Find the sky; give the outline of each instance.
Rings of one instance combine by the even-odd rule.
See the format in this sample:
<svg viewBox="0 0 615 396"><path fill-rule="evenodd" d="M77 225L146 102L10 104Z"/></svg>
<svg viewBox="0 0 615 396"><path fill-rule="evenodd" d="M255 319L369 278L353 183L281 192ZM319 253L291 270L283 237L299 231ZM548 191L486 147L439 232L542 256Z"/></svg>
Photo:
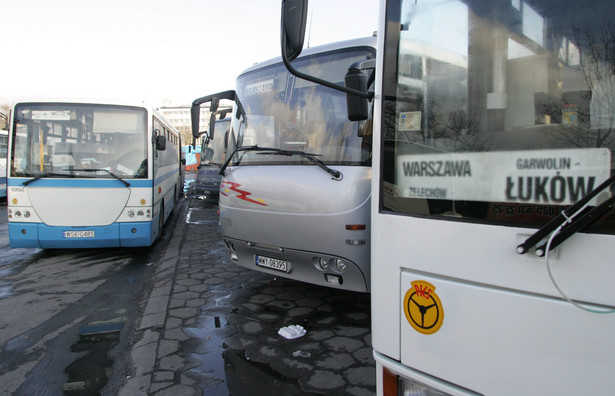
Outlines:
<svg viewBox="0 0 615 396"><path fill-rule="evenodd" d="M237 75L254 64L280 55L280 20L281 0L18 0L0 0L1 19L0 28L0 46L2 55L0 65L0 105L34 97L112 99L142 101L155 106L190 104L195 98L234 88ZM336 41L371 35L378 27L378 0L310 0L305 45L311 47Z"/></svg>

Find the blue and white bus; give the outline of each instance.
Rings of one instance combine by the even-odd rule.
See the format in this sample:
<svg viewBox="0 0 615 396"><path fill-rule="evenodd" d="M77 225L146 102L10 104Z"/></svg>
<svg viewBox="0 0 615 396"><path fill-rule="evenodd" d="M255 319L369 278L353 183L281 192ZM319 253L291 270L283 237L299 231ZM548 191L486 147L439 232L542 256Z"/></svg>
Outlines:
<svg viewBox="0 0 615 396"><path fill-rule="evenodd" d="M0 132L0 198L6 197L7 193L6 184L6 170L8 147L8 131L1 129Z"/></svg>
<svg viewBox="0 0 615 396"><path fill-rule="evenodd" d="M10 124L8 167L8 202L9 238L11 247L66 248L121 247L149 246L156 240L183 190L183 174L180 151L181 141L179 133L153 108L138 104L97 101L33 101L15 103Z"/></svg>

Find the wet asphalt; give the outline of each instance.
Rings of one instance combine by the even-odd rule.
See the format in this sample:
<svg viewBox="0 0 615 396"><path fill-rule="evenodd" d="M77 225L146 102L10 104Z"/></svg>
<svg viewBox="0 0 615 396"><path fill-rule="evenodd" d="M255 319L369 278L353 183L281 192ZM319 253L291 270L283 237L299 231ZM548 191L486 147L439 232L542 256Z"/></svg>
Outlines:
<svg viewBox="0 0 615 396"><path fill-rule="evenodd" d="M164 257L156 270L155 284L147 300L139 329L140 339L133 346L131 354L134 369L118 392L120 396L149 395L375 395L375 362L372 356L370 325L370 294L349 292L298 282L243 268L230 262L222 239L218 222L217 205L189 195L178 208L179 217ZM294 339L286 339L278 334L279 329L291 325L301 325L307 334Z"/></svg>

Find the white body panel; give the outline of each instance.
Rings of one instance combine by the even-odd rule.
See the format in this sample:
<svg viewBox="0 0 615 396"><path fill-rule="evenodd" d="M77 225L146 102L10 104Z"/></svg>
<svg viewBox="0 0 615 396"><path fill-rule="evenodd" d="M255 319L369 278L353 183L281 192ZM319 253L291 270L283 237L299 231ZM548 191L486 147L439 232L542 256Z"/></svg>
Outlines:
<svg viewBox="0 0 615 396"><path fill-rule="evenodd" d="M27 188L27 195L29 199L29 203L24 202L23 205L32 206L42 222L50 226L97 226L108 225L116 221L127 203L130 193L130 189L124 187L118 188L80 188L77 193L74 189L66 188L54 188L46 187L38 188L33 186ZM79 204L75 204L75 198L78 194Z"/></svg>
<svg viewBox="0 0 615 396"><path fill-rule="evenodd" d="M298 277L303 281L326 285L325 273L339 274L332 268L324 271L319 270L316 263L312 263L312 256L348 259L349 267L342 276L346 283L344 287L367 292L370 267L363 264L369 261L369 220L371 168L358 166L344 167L333 167L344 174L343 180L333 180L330 175L318 167L309 165L287 166L253 166L235 167L227 169L220 196L220 220L224 237L237 242L236 249L241 250L239 243L251 252L239 257L238 264L255 269L254 258L258 245L271 252L260 252L278 259L288 260L291 266L289 273L279 275L293 278ZM367 227L363 230L346 230L347 224L362 224ZM348 241L362 241L356 245L349 245ZM276 274L273 270L264 271ZM277 183L270 183L273 178Z"/></svg>

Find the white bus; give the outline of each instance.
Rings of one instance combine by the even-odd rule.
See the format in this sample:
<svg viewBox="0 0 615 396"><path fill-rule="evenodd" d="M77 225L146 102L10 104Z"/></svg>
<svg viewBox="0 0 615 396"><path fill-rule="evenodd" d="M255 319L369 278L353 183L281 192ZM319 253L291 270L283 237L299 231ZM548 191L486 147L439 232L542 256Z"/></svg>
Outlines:
<svg viewBox="0 0 615 396"><path fill-rule="evenodd" d="M183 190L183 173L180 158L181 136L155 109L138 104L97 101L26 101L15 104L10 125L9 147L8 200L9 238L11 247L70 248L149 246L156 240Z"/></svg>
<svg viewBox="0 0 615 396"><path fill-rule="evenodd" d="M0 198L6 197L7 193L6 177L7 171L6 166L7 162L8 144L8 131L0 128Z"/></svg>
<svg viewBox="0 0 615 396"><path fill-rule="evenodd" d="M244 267L296 280L335 288L364 292L369 292L370 262L369 222L371 166L371 120L349 121L345 96L335 90L297 78L287 72L281 60L277 58L250 67L237 78L236 102L241 104L243 112L234 112L228 150L229 155L223 168L219 204L222 233L232 261ZM300 68L341 84L349 65L375 58L375 36L321 47L310 48L297 62Z"/></svg>
<svg viewBox="0 0 615 396"><path fill-rule="evenodd" d="M213 201L218 202L221 178L220 170L226 159L226 147L231 120L230 117L225 117L222 113L214 116L223 118L215 120L215 128L217 135L213 137L207 132L201 136L201 150L197 176L194 183L194 190L197 195L208 201Z"/></svg>
<svg viewBox="0 0 615 396"><path fill-rule="evenodd" d="M615 267L611 256L615 242L615 222L612 150L615 146L615 116L614 29L615 9L611 0L598 0L593 2L532 0L475 1L381 0L374 100L374 146L371 223L372 247L371 255L372 339L377 368L378 395L428 395L611 394L615 388L615 314ZM308 2L283 0L282 47L290 62L301 52ZM422 81L419 86L408 81L409 74ZM363 101L351 93L349 103Z"/></svg>

